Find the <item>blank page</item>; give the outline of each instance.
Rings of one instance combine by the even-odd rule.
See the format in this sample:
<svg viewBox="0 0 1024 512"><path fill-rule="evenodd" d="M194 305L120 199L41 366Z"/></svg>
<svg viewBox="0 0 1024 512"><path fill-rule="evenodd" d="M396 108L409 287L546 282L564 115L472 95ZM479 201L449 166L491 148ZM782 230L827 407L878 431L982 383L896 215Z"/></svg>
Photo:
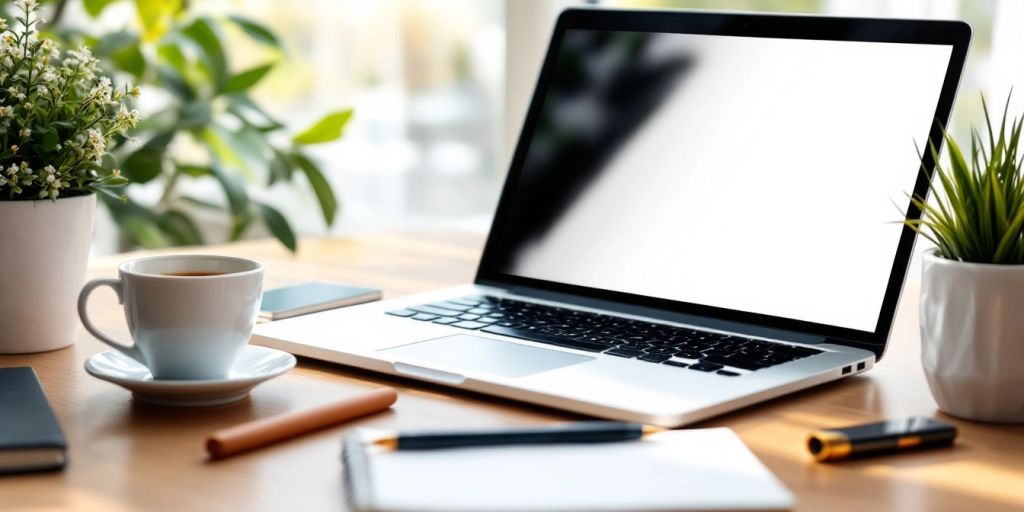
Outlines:
<svg viewBox="0 0 1024 512"><path fill-rule="evenodd" d="M468 448L421 451L388 452L356 442L347 442L345 453L350 491L357 510L394 511L541 511L784 510L793 507L793 497L729 428L666 431L638 441L616 443Z"/></svg>

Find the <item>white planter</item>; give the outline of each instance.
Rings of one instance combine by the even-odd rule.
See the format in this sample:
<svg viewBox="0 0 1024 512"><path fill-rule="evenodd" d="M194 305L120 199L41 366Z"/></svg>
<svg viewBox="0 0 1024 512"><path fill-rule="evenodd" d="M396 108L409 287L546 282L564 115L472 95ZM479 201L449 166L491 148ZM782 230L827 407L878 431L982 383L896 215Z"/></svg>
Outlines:
<svg viewBox="0 0 1024 512"><path fill-rule="evenodd" d="M944 412L966 419L997 422L1024 422L1024 265L997 265L956 262L939 257L934 249L924 253L920 313L923 367L934 398Z"/></svg>
<svg viewBox="0 0 1024 512"><path fill-rule="evenodd" d="M94 193L85 196L37 201L0 201L0 354L40 352L66 347L73 342L78 320L76 309L77 296L83 284L89 254L96 200Z"/></svg>

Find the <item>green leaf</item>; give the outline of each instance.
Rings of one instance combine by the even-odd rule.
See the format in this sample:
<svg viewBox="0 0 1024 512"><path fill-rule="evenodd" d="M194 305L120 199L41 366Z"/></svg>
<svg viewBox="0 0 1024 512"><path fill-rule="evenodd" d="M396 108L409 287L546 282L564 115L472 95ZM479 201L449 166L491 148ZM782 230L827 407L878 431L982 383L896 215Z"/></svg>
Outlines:
<svg viewBox="0 0 1024 512"><path fill-rule="evenodd" d="M274 33L265 26L258 22L251 19L235 15L229 17L229 19L240 27L248 36L261 43L276 47L281 48L280 42Z"/></svg>
<svg viewBox="0 0 1024 512"><path fill-rule="evenodd" d="M135 0L136 10L140 21L143 27L143 40L148 41L154 41L160 38L169 29L172 16L177 13L182 9L182 0Z"/></svg>
<svg viewBox="0 0 1024 512"><path fill-rule="evenodd" d="M119 31L108 33L99 38L92 48L94 54L98 57L107 57L111 55L115 52L126 47L138 45L139 41L139 36L124 30Z"/></svg>
<svg viewBox="0 0 1024 512"><path fill-rule="evenodd" d="M168 246L170 243L156 223L137 215L126 215L118 220L120 227L138 244L146 248L151 249L159 248Z"/></svg>
<svg viewBox="0 0 1024 512"><path fill-rule="evenodd" d="M116 0L84 0L83 4L86 11L90 16L94 18L99 16L105 8Z"/></svg>
<svg viewBox="0 0 1024 512"><path fill-rule="evenodd" d="M244 94L238 93L228 95L228 106L227 110L245 124L250 126L262 132L274 131L284 127L284 125L274 118L257 104Z"/></svg>
<svg viewBox="0 0 1024 512"><path fill-rule="evenodd" d="M56 146L59 142L59 137L56 130L52 129L45 129L45 131L39 130L41 132L42 136L43 149L46 151L55 151Z"/></svg>
<svg viewBox="0 0 1024 512"><path fill-rule="evenodd" d="M234 75L229 79L224 89L224 93L233 93L243 91L249 88L262 79L277 64L273 62L252 68Z"/></svg>
<svg viewBox="0 0 1024 512"><path fill-rule="evenodd" d="M169 40L159 45L156 50L157 55L165 62L180 73L183 74L186 72L187 62L188 62L186 57L181 49L180 42L173 38L168 38Z"/></svg>
<svg viewBox="0 0 1024 512"><path fill-rule="evenodd" d="M283 215L277 210L266 204L257 203L259 211L264 222L271 234L293 253L297 251L297 242L295 234L291 227Z"/></svg>
<svg viewBox="0 0 1024 512"><path fill-rule="evenodd" d="M289 156L295 163L305 174L311 185L320 205L325 222L328 226L332 226L338 210L338 203L331 186L318 167L306 156L299 152L294 152Z"/></svg>
<svg viewBox="0 0 1024 512"><path fill-rule="evenodd" d="M138 45L131 45L123 48L114 52L110 57L111 61L120 69L131 74L136 79L140 79L145 72L147 64L143 53Z"/></svg>
<svg viewBox="0 0 1024 512"><path fill-rule="evenodd" d="M138 183L145 183L150 181L160 174L162 170L163 158L168 145L174 136L174 132L164 132L156 135L148 141L138 150L130 154L123 162L121 167L123 175L133 182Z"/></svg>
<svg viewBox="0 0 1024 512"><path fill-rule="evenodd" d="M160 215L156 218L156 222L160 227L163 232L171 237L176 245L203 245L203 238L201 233L193 220L185 212L178 210L170 210Z"/></svg>
<svg viewBox="0 0 1024 512"><path fill-rule="evenodd" d="M183 195L179 198L183 201L187 203L200 208L218 211L223 211L223 206L204 200L187 195Z"/></svg>
<svg viewBox="0 0 1024 512"><path fill-rule="evenodd" d="M232 169L240 171L250 180L257 178L253 169L263 169L267 164L267 142L262 133L248 126L243 126L237 129L231 129L215 122L210 125L217 138L224 145L218 149L218 153L231 158L223 162L229 163Z"/></svg>
<svg viewBox="0 0 1024 512"><path fill-rule="evenodd" d="M222 169L219 163L214 162L210 168L214 176L220 184L225 193L232 214L238 217L245 215L249 206L249 199L247 194L243 185L237 177L229 174Z"/></svg>
<svg viewBox="0 0 1024 512"><path fill-rule="evenodd" d="M128 179L122 176L107 176L109 177L102 178L101 181L104 187L119 187L127 185L131 182Z"/></svg>
<svg viewBox="0 0 1024 512"><path fill-rule="evenodd" d="M177 170L182 173L191 177L201 177L214 175L211 167L207 166L185 165L179 164L177 166Z"/></svg>
<svg viewBox="0 0 1024 512"><path fill-rule="evenodd" d="M211 152L214 157L222 164L231 167L241 167L246 164L225 139L221 129L216 123L211 126L208 126L200 132L200 137L202 141Z"/></svg>
<svg viewBox="0 0 1024 512"><path fill-rule="evenodd" d="M189 129L194 129L206 126L210 121L212 117L212 106L208 100L198 98L183 105L180 110L179 124L180 128Z"/></svg>
<svg viewBox="0 0 1024 512"><path fill-rule="evenodd" d="M229 236L229 241L238 241L248 228L252 221L252 216L247 210L244 215L238 216L233 219L232 226Z"/></svg>
<svg viewBox="0 0 1024 512"><path fill-rule="evenodd" d="M327 142L335 140L341 137L343 129L353 114L353 109L348 109L329 114L310 127L293 137L293 142L297 144L313 144Z"/></svg>
<svg viewBox="0 0 1024 512"><path fill-rule="evenodd" d="M277 181L290 181L292 178L292 164L285 155L275 148L271 148L273 155L269 163L268 181L267 186L273 185Z"/></svg>
<svg viewBox="0 0 1024 512"><path fill-rule="evenodd" d="M108 198L112 200L121 202L122 203L126 203L128 199L126 195L116 193L104 187L94 187L90 189L97 193L102 197Z"/></svg>
<svg viewBox="0 0 1024 512"><path fill-rule="evenodd" d="M184 78L179 72L172 67L164 65L160 65L155 68L156 74L158 78L158 83L165 89L174 94L184 101L189 101L196 97L196 93L194 89Z"/></svg>
<svg viewBox="0 0 1024 512"><path fill-rule="evenodd" d="M207 73L214 85L214 92L218 93L223 90L227 82L227 61L220 38L216 30L216 25L209 19L204 17L198 19L182 30L182 34L195 42L202 53L201 60Z"/></svg>

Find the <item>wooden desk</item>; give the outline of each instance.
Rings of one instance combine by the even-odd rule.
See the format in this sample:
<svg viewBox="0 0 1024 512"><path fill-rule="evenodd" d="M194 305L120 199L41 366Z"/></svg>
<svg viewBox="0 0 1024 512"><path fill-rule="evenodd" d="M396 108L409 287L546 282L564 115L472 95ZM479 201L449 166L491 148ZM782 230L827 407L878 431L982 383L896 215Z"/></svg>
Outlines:
<svg viewBox="0 0 1024 512"><path fill-rule="evenodd" d="M70 442L70 464L64 473L0 477L0 510L64 509L105 511L150 510L196 511L251 510L335 511L345 509L339 455L341 433L355 425L388 428L437 427L482 427L544 423L575 418L565 413L302 359L296 371L256 388L249 399L233 405L204 409L173 409L134 404L126 390L88 376L81 366L87 357L107 348L80 330L76 344L64 350L29 356L0 356L0 366L31 365L37 370ZM957 421L962 434L956 448L832 465L814 464L803 447L806 434L815 427L837 426L901 416L938 414L919 365L916 319L917 289L906 290L888 354L873 371L706 422L700 426L730 426L799 498L798 511L880 510L965 511L1024 510L1024 426L1000 426ZM414 234L357 235L339 240L303 240L300 255L293 257L268 240L190 251L247 256L264 261L267 268L266 285L272 287L316 278L333 279L383 288L389 297L471 280L482 243L480 236L448 233ZM304 408L384 384L400 389L400 400L390 412L220 462L207 462L202 442L209 431L252 419ZM98 292L91 307L101 328L126 338L124 319L112 293ZM130 254L93 261L89 276L116 275L115 266Z"/></svg>

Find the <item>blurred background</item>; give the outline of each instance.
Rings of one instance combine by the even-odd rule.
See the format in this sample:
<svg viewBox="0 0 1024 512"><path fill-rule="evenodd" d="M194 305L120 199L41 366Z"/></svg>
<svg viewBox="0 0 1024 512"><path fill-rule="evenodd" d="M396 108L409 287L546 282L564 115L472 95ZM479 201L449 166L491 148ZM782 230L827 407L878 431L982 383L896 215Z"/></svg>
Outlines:
<svg viewBox="0 0 1024 512"><path fill-rule="evenodd" d="M961 136L981 115L980 92L1000 105L1014 83L1024 83L1024 69L1018 56L1024 52L1024 32L1017 26L1024 17L1024 2L1017 0L610 0L583 2L563 0L308 0L289 2L270 0L204 0L187 3L188 15L220 18L238 14L263 24L279 38L282 58L275 67L248 91L253 99L295 134L329 112L351 107L355 111L339 140L307 148L338 196L340 206L336 222L328 228L311 186L299 179L270 191L254 180L251 193L283 212L297 233L335 236L368 229L441 227L486 232L551 29L558 12L569 6L720 9L858 16L965 19L974 27L974 39L954 113L953 128ZM66 26L110 32L137 22L138 12L133 2L113 2L94 17L83 1L67 1L60 22ZM261 62L265 50L239 29L221 33L234 68L243 69ZM98 220L94 254L106 254L127 248L108 214ZM206 244L226 240L231 226L215 216L198 217ZM221 189L197 180L187 189L191 195L214 202L223 201ZM132 190L133 197L143 205L161 195L160 178ZM140 110L156 109L160 93L149 94L144 87ZM246 237L266 235L259 227L245 232ZM190 151L183 143L169 151Z"/></svg>

